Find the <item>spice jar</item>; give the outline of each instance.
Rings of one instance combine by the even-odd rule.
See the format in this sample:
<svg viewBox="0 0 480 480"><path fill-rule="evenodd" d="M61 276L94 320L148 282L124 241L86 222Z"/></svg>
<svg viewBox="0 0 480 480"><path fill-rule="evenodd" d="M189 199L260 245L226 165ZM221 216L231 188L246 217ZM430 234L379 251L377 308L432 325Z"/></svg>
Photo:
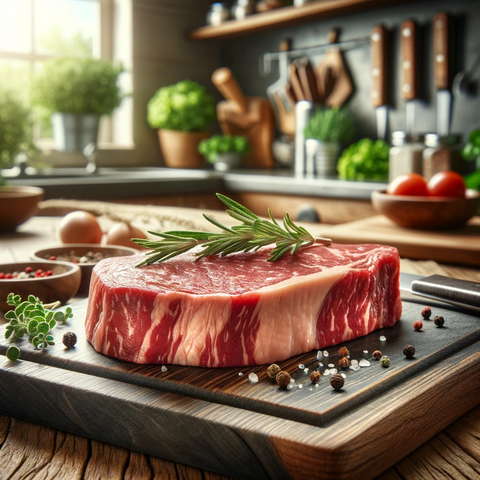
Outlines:
<svg viewBox="0 0 480 480"><path fill-rule="evenodd" d="M391 181L398 176L403 174L412 173L422 174L422 169L423 159L422 155L425 148L423 135L410 135L403 131L394 131L392 134L392 146L389 152L389 180Z"/></svg>
<svg viewBox="0 0 480 480"><path fill-rule="evenodd" d="M426 147L423 153L423 175L428 180L438 172L450 170L463 174L468 173L470 165L461 157L461 151L460 136L456 135L442 136L433 133L425 135L425 143Z"/></svg>

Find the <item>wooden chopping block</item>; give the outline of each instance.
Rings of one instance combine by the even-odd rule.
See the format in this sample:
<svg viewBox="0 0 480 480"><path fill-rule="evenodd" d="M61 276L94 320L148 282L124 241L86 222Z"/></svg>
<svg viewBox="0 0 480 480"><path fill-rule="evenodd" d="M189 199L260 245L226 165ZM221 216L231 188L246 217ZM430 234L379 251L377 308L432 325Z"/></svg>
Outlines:
<svg viewBox="0 0 480 480"><path fill-rule="evenodd" d="M274 116L272 106L267 99L259 97L245 97L231 71L227 68L221 68L212 73L212 81L227 100L217 103L217 115L223 135L239 135L247 137L251 151L245 158L245 164L249 166L269 168L275 164L271 149L274 138Z"/></svg>
<svg viewBox="0 0 480 480"><path fill-rule="evenodd" d="M353 92L353 82L340 50L333 47L325 53L321 61L315 68L315 74L317 78L317 83L319 94L323 97L325 88L327 71L331 69L332 76L334 80L334 85L331 93L325 101L325 105L329 107L339 107L343 105ZM328 41L330 45L338 42L339 30L332 30L328 36Z"/></svg>

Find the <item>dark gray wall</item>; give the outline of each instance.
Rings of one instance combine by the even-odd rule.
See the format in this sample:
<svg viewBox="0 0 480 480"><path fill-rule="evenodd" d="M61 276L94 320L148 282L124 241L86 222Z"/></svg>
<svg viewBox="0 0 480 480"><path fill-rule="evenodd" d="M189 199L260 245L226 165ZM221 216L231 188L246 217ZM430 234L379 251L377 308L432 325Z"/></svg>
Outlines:
<svg viewBox="0 0 480 480"><path fill-rule="evenodd" d="M279 43L283 38L290 37L293 41L293 49L307 45L326 42L328 31L335 27L341 27L341 39L345 40L368 36L374 26L381 23L391 30L391 84L392 94L390 120L391 130L405 128L405 107L400 95L400 72L399 27L404 20L411 18L417 21L422 28L422 54L424 102L417 110L416 126L418 131L435 131L435 91L433 81L432 28L432 18L438 12L447 11L455 15L455 27L456 71L470 67L480 50L480 0L444 0L430 1L425 0L410 2L403 5L387 7L283 29L269 31L262 33L221 42L221 56L222 64L231 68L247 95L265 96L267 87L277 79L277 70L274 64L271 76L264 78L260 77L258 66L262 53L268 51L277 51ZM370 47L366 46L345 53L345 57L352 74L356 90L350 101L350 108L357 120L357 137L369 136L375 137L375 115L370 103ZM472 99L459 98L455 101L453 114L452 131L467 135L470 130L480 126L480 93ZM309 57L314 65L321 59L321 54ZM480 67L475 73L475 78L480 84Z"/></svg>

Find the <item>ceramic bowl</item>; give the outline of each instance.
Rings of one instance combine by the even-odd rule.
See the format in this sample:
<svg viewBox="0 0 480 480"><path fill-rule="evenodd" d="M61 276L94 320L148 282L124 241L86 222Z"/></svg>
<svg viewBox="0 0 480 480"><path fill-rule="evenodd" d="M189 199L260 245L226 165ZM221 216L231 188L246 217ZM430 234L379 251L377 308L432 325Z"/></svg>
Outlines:
<svg viewBox="0 0 480 480"><path fill-rule="evenodd" d="M31 254L31 259L39 261L44 261L53 256L58 258L63 255L67 255L73 251L80 257L85 255L89 252L100 252L105 258L132 255L139 253L139 251L130 247L111 245L102 246L97 244L62 244L41 249L36 251ZM94 263L78 263L81 271L81 284L76 296L86 297L89 293L91 274L96 262Z"/></svg>
<svg viewBox="0 0 480 480"><path fill-rule="evenodd" d="M46 277L31 278L21 279L17 278L7 279L0 279L0 311L5 312L13 308L6 303L8 294L12 293L20 295L24 301L29 295L33 295L39 298L45 304L47 304L59 301L64 304L76 294L80 286L81 280L81 273L80 269L77 265L67 262L30 261L32 262L20 262L0 264L0 272L9 273L25 271L26 267L31 267L35 271L39 269L46 271L51 270L53 275Z"/></svg>
<svg viewBox="0 0 480 480"><path fill-rule="evenodd" d="M11 231L16 229L16 227L22 224L36 213L38 202L42 200L44 195L44 190L38 187L22 186L0 186L0 231Z"/></svg>
<svg viewBox="0 0 480 480"><path fill-rule="evenodd" d="M388 194L384 191L376 191L372 193L372 204L375 210L384 215L398 225L402 227L417 229L454 229L462 227L466 222L480 211L480 192L472 190L467 190L465 198L431 197L404 196Z"/></svg>

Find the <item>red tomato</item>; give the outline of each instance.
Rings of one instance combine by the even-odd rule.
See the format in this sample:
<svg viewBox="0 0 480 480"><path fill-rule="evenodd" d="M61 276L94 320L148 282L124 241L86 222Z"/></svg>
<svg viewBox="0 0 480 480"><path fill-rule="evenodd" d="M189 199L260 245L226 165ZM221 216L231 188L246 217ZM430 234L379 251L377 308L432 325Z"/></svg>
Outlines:
<svg viewBox="0 0 480 480"><path fill-rule="evenodd" d="M436 174L428 181L428 189L431 196L452 197L465 198L466 186L465 181L461 175L452 171L444 171Z"/></svg>
<svg viewBox="0 0 480 480"><path fill-rule="evenodd" d="M387 193L393 195L416 196L428 196L429 192L427 188L427 183L424 177L419 174L415 173L410 173L408 174L404 174L397 177L390 183L387 189Z"/></svg>

